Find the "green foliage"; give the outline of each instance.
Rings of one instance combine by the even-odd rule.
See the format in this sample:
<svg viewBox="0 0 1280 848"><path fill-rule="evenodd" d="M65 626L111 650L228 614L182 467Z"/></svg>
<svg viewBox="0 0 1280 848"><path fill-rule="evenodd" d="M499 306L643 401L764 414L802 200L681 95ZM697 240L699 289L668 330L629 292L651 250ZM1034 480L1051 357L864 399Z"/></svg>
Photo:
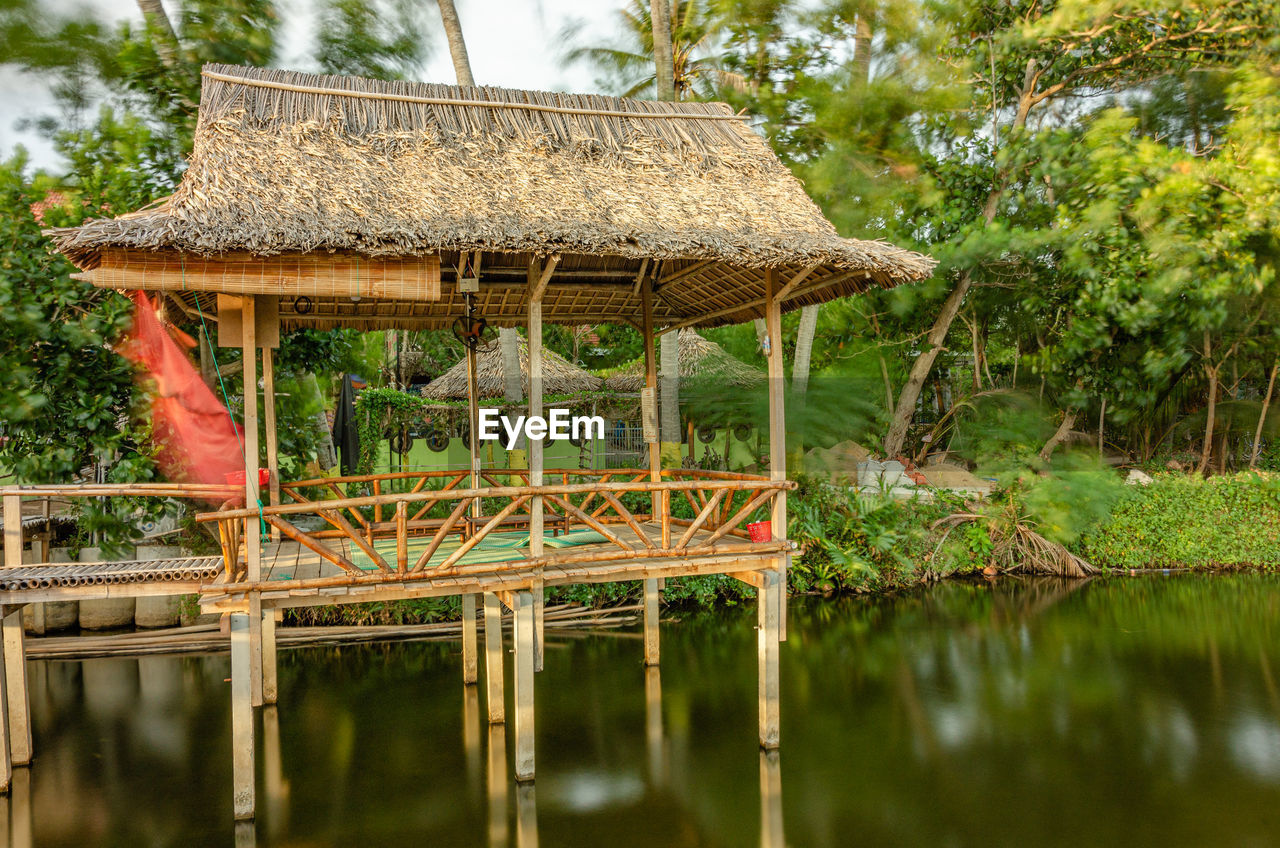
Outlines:
<svg viewBox="0 0 1280 848"><path fill-rule="evenodd" d="M790 518L789 535L800 547L801 552L789 574L795 591L819 590L823 592L895 588L921 579L927 569L939 574L969 563L958 542L932 529L931 525L958 507L958 500L942 496L929 503L923 500L903 501L883 495L866 496L811 478L802 478L799 490L788 502Z"/></svg>
<svg viewBox="0 0 1280 848"><path fill-rule="evenodd" d="M318 50L322 72L327 73L366 76L382 79L400 79L412 76L420 67L427 54L423 4L405 0L382 0L376 3L365 0L323 0L319 5Z"/></svg>
<svg viewBox="0 0 1280 848"><path fill-rule="evenodd" d="M422 396L389 388L369 388L360 393L355 405L360 451L360 462L357 474L370 474L377 456L380 443L391 435L424 418L431 404Z"/></svg>
<svg viewBox="0 0 1280 848"><path fill-rule="evenodd" d="M128 363L109 348L128 323L131 310L127 299L70 278L71 265L49 253L30 207L44 196L34 192L25 177L25 160L20 155L0 165L0 310L4 315L0 330L0 408L4 409L4 437L0 445L0 462L22 482L61 482L112 453L122 461L115 473L122 479L149 479L152 467L146 456L138 452L137 434L119 424L130 415L132 372Z"/></svg>
<svg viewBox="0 0 1280 848"><path fill-rule="evenodd" d="M1247 473L1206 479L1196 476L1177 474L1158 474L1151 486L1129 486L1108 520L1081 540L1080 552L1097 566L1119 569L1229 567L1233 566L1280 567L1280 480L1273 475Z"/></svg>

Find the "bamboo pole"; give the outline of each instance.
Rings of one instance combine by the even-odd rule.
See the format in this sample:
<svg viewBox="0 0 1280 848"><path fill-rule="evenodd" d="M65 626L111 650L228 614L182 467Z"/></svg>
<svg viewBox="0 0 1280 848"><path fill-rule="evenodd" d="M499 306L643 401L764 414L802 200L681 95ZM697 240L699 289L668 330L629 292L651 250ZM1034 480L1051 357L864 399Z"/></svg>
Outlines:
<svg viewBox="0 0 1280 848"><path fill-rule="evenodd" d="M0 685L0 793L7 792L10 788L13 771L10 751L7 685ZM7 665L4 658L4 653L0 650L0 674L7 682ZM8 528L8 507L6 502L6 532ZM0 605L0 615L3 615L3 607ZM9 549L6 544L6 554Z"/></svg>
<svg viewBox="0 0 1280 848"><path fill-rule="evenodd" d="M241 297L242 311L242 341L244 421L243 438L246 507L256 510L257 514L246 517L245 544L247 580L252 583L261 580L261 529L257 521L262 509L259 473L256 313L256 299L252 296ZM251 596L248 632L250 651L250 663L249 670L252 706L262 706L264 667L262 631L263 625L260 607Z"/></svg>

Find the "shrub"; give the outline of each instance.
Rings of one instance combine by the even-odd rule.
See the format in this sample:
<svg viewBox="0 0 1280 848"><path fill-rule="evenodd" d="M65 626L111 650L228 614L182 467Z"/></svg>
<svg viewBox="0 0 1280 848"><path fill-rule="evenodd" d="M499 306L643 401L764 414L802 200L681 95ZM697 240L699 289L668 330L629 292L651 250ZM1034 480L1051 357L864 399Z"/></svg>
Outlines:
<svg viewBox="0 0 1280 848"><path fill-rule="evenodd" d="M1205 479L1177 473L1156 475L1152 485L1127 487L1108 519L1082 539L1079 552L1097 566L1120 569L1169 567L1280 566L1280 479L1274 475L1249 473Z"/></svg>

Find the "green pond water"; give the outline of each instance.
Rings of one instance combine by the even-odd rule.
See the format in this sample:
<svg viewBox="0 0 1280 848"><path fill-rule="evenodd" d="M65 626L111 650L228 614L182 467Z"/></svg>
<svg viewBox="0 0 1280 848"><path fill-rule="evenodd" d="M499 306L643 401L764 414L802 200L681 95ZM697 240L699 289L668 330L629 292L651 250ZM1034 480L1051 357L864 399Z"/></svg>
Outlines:
<svg viewBox="0 0 1280 848"><path fill-rule="evenodd" d="M510 740L485 722L478 693L464 694L456 643L416 643L282 651L280 705L262 712L258 727L258 820L237 834L230 816L229 662L226 657L153 657L30 664L38 760L15 776L14 793L0 804L14 845L530 846L1181 845L1258 846L1280 844L1280 577L1249 575L1120 578L1070 583L1044 580L950 583L892 598L793 601L789 639L782 647L782 750L767 758L756 748L756 638L753 608L684 615L664 626L660 676L645 673L638 634L550 635L545 670L537 676L537 781L521 789L508 779Z"/></svg>

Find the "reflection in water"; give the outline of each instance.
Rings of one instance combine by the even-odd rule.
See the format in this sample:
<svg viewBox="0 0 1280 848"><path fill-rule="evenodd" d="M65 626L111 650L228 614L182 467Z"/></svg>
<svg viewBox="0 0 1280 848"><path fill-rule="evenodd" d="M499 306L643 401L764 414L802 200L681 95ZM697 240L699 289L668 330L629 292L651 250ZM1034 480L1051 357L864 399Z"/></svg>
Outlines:
<svg viewBox="0 0 1280 848"><path fill-rule="evenodd" d="M8 800L8 821L9 845L13 848L30 848L34 845L33 832L31 786L31 772L29 767L18 767L13 769Z"/></svg>
<svg viewBox="0 0 1280 848"><path fill-rule="evenodd" d="M504 724L490 724L488 731L487 786L488 792L488 843L491 848L499 848L508 844L508 788L509 782L507 766L506 739L506 729Z"/></svg>
<svg viewBox="0 0 1280 848"><path fill-rule="evenodd" d="M780 754L778 750L760 750L759 755L761 826L760 848L784 848L785 843L783 820L781 770L780 761Z"/></svg>
<svg viewBox="0 0 1280 848"><path fill-rule="evenodd" d="M897 597L795 602L782 658L782 737L788 762L784 803L780 759L756 749L756 649L751 608L684 617L664 628L662 669L643 670L639 641L611 636L571 639L549 652L536 682L538 775L535 791L512 782L504 726L487 727L475 687L458 687L459 659L452 644L423 643L286 650L280 656L281 708L262 710L259 844L265 846L394 845L608 846L815 846L929 844L1139 845L1271 844L1280 828L1280 578L1270 575L941 584ZM31 663L37 759L32 770L16 770L14 792L1 807L13 845L149 845L253 844L254 828L233 830L230 813L229 696L225 656Z"/></svg>

